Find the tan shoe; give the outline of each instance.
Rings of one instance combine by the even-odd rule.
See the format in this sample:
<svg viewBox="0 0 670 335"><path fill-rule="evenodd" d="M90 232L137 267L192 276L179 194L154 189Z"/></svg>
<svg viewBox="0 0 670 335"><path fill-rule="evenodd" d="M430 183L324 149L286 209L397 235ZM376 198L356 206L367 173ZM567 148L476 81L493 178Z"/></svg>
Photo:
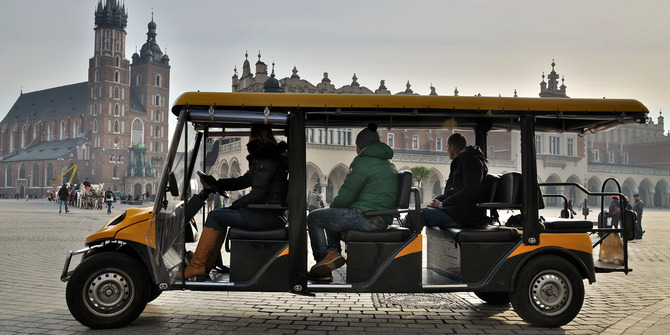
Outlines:
<svg viewBox="0 0 670 335"><path fill-rule="evenodd" d="M332 277L332 271L344 265L346 262L345 258L338 252L331 249L329 249L326 256L320 261L316 264L310 269L309 273L311 277L316 278Z"/></svg>

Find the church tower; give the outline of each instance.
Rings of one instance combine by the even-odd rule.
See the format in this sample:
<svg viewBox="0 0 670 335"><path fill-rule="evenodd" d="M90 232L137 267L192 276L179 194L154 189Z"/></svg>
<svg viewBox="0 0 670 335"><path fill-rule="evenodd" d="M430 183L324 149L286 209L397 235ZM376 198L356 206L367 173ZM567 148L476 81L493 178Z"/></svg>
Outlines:
<svg viewBox="0 0 670 335"><path fill-rule="evenodd" d="M128 14L125 6L114 0L100 0L95 11L95 25L94 56L89 59L88 80L88 93L87 114L84 118L82 130L90 130L90 164L86 167L80 167L83 175L88 177L95 182L103 182L108 186L116 185L123 175L113 165L107 163L123 161L125 155L127 161L127 146L129 142L129 125L126 120L130 110L130 61L125 57L126 39L126 30Z"/></svg>
<svg viewBox="0 0 670 335"><path fill-rule="evenodd" d="M132 119L130 123L130 140L126 147L130 149L130 159L128 164L125 184L127 191L138 194L137 185L142 185L142 194L146 191L146 185L151 184L150 180L159 180L162 167L168 151L168 122L170 110L169 101L170 68L168 55L163 53L157 42L156 24L152 18L147 27L147 39L138 53L133 54L130 69L131 74L130 85L131 94L130 107Z"/></svg>

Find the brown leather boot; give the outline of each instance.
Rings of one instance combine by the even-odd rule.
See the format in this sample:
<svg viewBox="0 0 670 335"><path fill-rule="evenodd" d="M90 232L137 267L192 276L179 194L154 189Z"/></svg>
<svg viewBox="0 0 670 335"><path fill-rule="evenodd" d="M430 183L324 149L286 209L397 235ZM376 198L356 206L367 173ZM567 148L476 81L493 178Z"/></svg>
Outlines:
<svg viewBox="0 0 670 335"><path fill-rule="evenodd" d="M203 231L190 263L184 270L184 278L188 279L194 276L201 276L207 274L213 267L223 242L225 235L225 230L218 231L208 227L203 227Z"/></svg>
<svg viewBox="0 0 670 335"><path fill-rule="evenodd" d="M324 278L332 276L332 271L344 265L346 261L344 257L338 252L334 250L329 249L326 256L320 261L311 268L309 272L309 276L316 278Z"/></svg>

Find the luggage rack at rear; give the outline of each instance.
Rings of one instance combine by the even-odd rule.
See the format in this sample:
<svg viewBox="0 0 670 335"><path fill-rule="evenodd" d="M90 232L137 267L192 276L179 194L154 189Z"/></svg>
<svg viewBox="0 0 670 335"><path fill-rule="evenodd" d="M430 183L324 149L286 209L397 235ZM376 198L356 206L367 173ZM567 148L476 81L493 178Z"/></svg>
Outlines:
<svg viewBox="0 0 670 335"><path fill-rule="evenodd" d="M564 199L564 207L561 212L561 218L554 219L550 218L547 219L543 218L545 231L550 232L564 233L575 232L587 232L592 236L593 244L593 249L600 246L602 252L604 241L611 236L615 236L619 242L614 243L616 244L621 243L621 259L617 260L613 263L603 261L599 259L595 261L595 269L596 273L601 273L622 272L626 274L632 271L628 263L628 241L634 239L635 235L635 212L626 208L627 201L621 190L620 185L616 179L612 178L608 178L603 183L601 192L591 192L579 184L567 182L565 183L540 183L539 186L572 186L577 188L589 196L596 196L601 197L601 209L595 227L593 222L589 220L579 220L569 219L568 204L567 198L561 194L546 194L542 197L559 197ZM606 213L604 210L604 201L611 196L618 196L620 200L621 214L621 227L608 227L604 221ZM618 188L618 192L605 192L605 186L608 181L613 181Z"/></svg>

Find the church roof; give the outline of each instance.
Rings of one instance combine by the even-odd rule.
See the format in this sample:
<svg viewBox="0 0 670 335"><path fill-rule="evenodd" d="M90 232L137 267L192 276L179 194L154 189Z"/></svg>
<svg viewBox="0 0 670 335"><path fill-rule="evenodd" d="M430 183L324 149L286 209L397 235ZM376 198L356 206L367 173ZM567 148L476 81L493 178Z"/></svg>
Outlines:
<svg viewBox="0 0 670 335"><path fill-rule="evenodd" d="M4 156L0 157L0 162L3 163L23 161L45 160L56 159L76 150L76 145L80 137L84 136L88 133L85 133L76 138L64 140L42 142L34 146L15 151Z"/></svg>
<svg viewBox="0 0 670 335"><path fill-rule="evenodd" d="M34 92L21 94L8 113L2 121L2 123L48 118L50 118L64 115L83 114L87 112L87 82L83 82L75 84L52 88Z"/></svg>

